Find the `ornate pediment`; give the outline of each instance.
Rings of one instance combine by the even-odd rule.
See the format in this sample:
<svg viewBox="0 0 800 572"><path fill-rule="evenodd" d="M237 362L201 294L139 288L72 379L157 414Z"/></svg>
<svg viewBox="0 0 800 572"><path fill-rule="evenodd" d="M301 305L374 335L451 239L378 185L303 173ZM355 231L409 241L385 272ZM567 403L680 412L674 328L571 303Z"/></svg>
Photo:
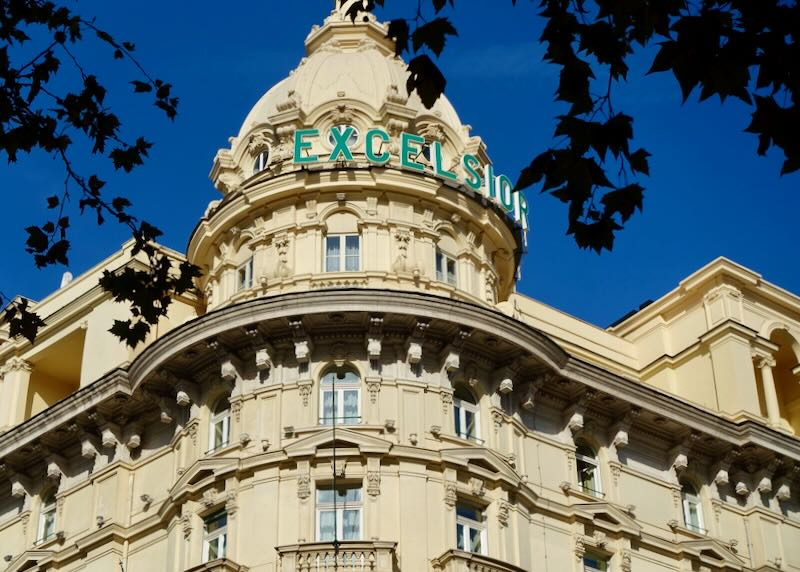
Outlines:
<svg viewBox="0 0 800 572"><path fill-rule="evenodd" d="M336 428L335 433L333 429L322 431L300 440L286 447L285 452L288 457L298 457L315 455L318 449L329 448L335 443L337 447L348 447L357 448L360 453L370 453L387 454L393 446L388 441L358 432L342 428Z"/></svg>
<svg viewBox="0 0 800 572"><path fill-rule="evenodd" d="M640 536L642 528L632 517L621 509L609 503L603 502L579 504L573 505L577 517L582 517L588 520L597 528L601 528L608 531L615 532L624 532L636 536Z"/></svg>

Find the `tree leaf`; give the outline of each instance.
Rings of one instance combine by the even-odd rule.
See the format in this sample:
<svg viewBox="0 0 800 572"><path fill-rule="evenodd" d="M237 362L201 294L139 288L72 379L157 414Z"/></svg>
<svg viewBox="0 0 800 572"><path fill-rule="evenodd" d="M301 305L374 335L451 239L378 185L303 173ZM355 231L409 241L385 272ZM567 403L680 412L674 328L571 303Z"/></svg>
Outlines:
<svg viewBox="0 0 800 572"><path fill-rule="evenodd" d="M407 90L410 95L415 90L426 108L431 109L438 99L444 92L447 83L443 75L439 69L427 55L422 54L411 60L408 65L409 76L407 82Z"/></svg>

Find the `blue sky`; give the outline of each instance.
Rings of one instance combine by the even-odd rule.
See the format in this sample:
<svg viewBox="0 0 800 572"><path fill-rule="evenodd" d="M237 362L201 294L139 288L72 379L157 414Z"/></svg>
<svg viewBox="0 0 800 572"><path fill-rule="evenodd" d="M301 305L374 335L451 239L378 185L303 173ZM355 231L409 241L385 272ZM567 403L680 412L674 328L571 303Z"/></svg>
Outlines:
<svg viewBox="0 0 800 572"><path fill-rule="evenodd" d="M533 227L519 291L603 327L645 300L654 299L674 288L681 279L721 254L749 267L783 288L800 294L797 214L800 209L800 174L779 178L780 154L757 158L755 137L741 132L749 121L745 106L735 103L680 104L679 88L671 76L643 76L640 68L615 93L615 107L635 116L636 143L651 151L651 177L642 180L647 189L644 212L635 216L619 236L614 251L601 255L579 250L566 234L565 208L553 198L529 192ZM109 53L95 41L80 50L82 59L112 88L111 101L133 134L142 134L155 143L149 162L129 175L100 171L109 181L108 194L131 197L135 213L165 230L165 244L183 251L191 231L209 201L220 197L207 178L216 149L227 146L227 138L237 133L249 109L269 87L287 75L303 55L303 40L313 24L320 23L333 5L332 0L306 0L302 2L240 2L226 6L201 0L192 3L156 2L115 3L87 0L70 4L120 39L135 42L139 59L152 74L173 83L181 102L178 119L171 124L142 97L132 97L125 82L134 77L131 69L112 60ZM543 49L537 42L541 22L531 1L512 8L510 0L487 3L459 1L453 17L461 35L450 42L440 62L448 80L447 93L465 123L486 141L497 170L513 176L552 141L554 118L564 108L552 101L558 72L540 60ZM7 246L0 262L0 290L8 295L21 293L37 300L57 288L63 268L37 270L24 250L25 226L46 221L45 198L63 189L63 167L46 154L35 154L10 167L0 164L0 178L6 202L0 213L0 240ZM125 230L108 223L98 231L90 215L73 220L70 272L80 273L114 251L126 238ZM387 0L387 15L411 11L412 0Z"/></svg>

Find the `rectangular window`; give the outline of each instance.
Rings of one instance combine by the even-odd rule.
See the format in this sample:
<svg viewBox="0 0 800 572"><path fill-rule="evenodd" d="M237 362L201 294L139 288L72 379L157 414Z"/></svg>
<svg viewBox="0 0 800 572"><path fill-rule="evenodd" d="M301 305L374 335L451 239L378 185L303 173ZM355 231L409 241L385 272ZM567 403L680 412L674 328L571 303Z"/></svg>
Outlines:
<svg viewBox="0 0 800 572"><path fill-rule="evenodd" d="M593 555L587 555L583 557L584 571L587 572L606 572L608 569L608 563L606 559Z"/></svg>
<svg viewBox="0 0 800 572"><path fill-rule="evenodd" d="M203 556L203 563L208 562L226 557L227 545L227 514L224 510L204 519Z"/></svg>
<svg viewBox="0 0 800 572"><path fill-rule="evenodd" d="M456 529L457 547L460 550L480 554L487 554L486 549L486 527L483 512L481 509L465 503L458 503L456 508L457 512Z"/></svg>
<svg viewBox="0 0 800 572"><path fill-rule="evenodd" d="M457 284L456 269L456 263L455 259L441 251L437 247L436 254L436 277L437 281L444 282L454 286Z"/></svg>
<svg viewBox="0 0 800 572"><path fill-rule="evenodd" d="M41 510L38 535L37 539L39 543L46 541L53 538L56 532L55 528L56 524L56 507L54 501L52 501L45 504Z"/></svg>
<svg viewBox="0 0 800 572"><path fill-rule="evenodd" d="M454 409L455 433L459 437L476 441L480 441L479 435L478 418L478 406L467 402L455 397L453 401Z"/></svg>
<svg viewBox="0 0 800 572"><path fill-rule="evenodd" d="M253 284L253 272L254 264L253 257L251 257L243 264L237 268L237 291L239 291L252 288Z"/></svg>
<svg viewBox="0 0 800 572"><path fill-rule="evenodd" d="M334 235L326 237L325 260L325 272L338 272L340 271L353 272L360 270L360 235Z"/></svg>
<svg viewBox="0 0 800 572"><path fill-rule="evenodd" d="M334 389L323 389L321 403L321 424L328 425L350 425L360 423L360 388L338 388Z"/></svg>
<svg viewBox="0 0 800 572"><path fill-rule="evenodd" d="M323 542L358 540L362 540L362 485L340 485L335 489L331 486L325 486L317 488L316 508L317 518L317 540Z"/></svg>

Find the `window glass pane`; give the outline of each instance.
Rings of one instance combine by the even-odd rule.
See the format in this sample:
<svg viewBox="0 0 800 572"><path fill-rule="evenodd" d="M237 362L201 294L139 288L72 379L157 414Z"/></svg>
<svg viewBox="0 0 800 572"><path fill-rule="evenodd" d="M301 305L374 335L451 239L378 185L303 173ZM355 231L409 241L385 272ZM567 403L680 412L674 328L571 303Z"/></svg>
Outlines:
<svg viewBox="0 0 800 572"><path fill-rule="evenodd" d="M319 511L319 525L320 541L332 541L335 537L335 529L336 523L335 512L332 510L327 510L323 511Z"/></svg>
<svg viewBox="0 0 800 572"><path fill-rule="evenodd" d="M326 237L326 272L335 272L340 270L340 259L341 255L340 244L340 237L338 236Z"/></svg>
<svg viewBox="0 0 800 572"><path fill-rule="evenodd" d="M460 407L456 405L454 408L455 433L459 436L462 432L462 411Z"/></svg>
<svg viewBox="0 0 800 572"><path fill-rule="evenodd" d="M323 416L322 414L324 424L331 424L334 416L334 391L325 391L322 393L323 401Z"/></svg>
<svg viewBox="0 0 800 572"><path fill-rule="evenodd" d="M456 281L456 266L454 260L448 258L447 263L447 282L451 284L455 285Z"/></svg>
<svg viewBox="0 0 800 572"><path fill-rule="evenodd" d="M343 422L347 424L354 424L359 421L358 414L359 390L347 390L343 392L344 410L344 417Z"/></svg>
<svg viewBox="0 0 800 572"><path fill-rule="evenodd" d="M217 544L217 539L209 541L208 546L209 546L208 551L208 555L207 557L209 561L216 560L219 556L219 552Z"/></svg>
<svg viewBox="0 0 800 572"><path fill-rule="evenodd" d="M470 551L476 553L481 553L481 531L475 529L469 528L470 536Z"/></svg>
<svg viewBox="0 0 800 572"><path fill-rule="evenodd" d="M476 432L475 421L476 423L475 415L473 412L465 410L464 412L465 422L465 436L470 437L476 437Z"/></svg>
<svg viewBox="0 0 800 572"><path fill-rule="evenodd" d="M225 512L209 517L205 521L206 534L210 535L218 531L223 528L227 525L227 513L223 513Z"/></svg>
<svg viewBox="0 0 800 572"><path fill-rule="evenodd" d="M457 507L457 515L466 518L479 522L482 521L482 514L480 510L474 507L468 505L460 504Z"/></svg>
<svg viewBox="0 0 800 572"><path fill-rule="evenodd" d="M457 526L457 548L462 551L465 550L464 538L465 536L464 525L459 523Z"/></svg>
<svg viewBox="0 0 800 572"><path fill-rule="evenodd" d="M43 515L42 539L47 539L55 534L55 511L51 510Z"/></svg>
<svg viewBox="0 0 800 572"><path fill-rule="evenodd" d="M343 540L356 540L360 539L360 510L354 509L343 510Z"/></svg>
<svg viewBox="0 0 800 572"><path fill-rule="evenodd" d="M443 262L443 254L437 248L436 255L436 277L437 281L444 281Z"/></svg>
<svg viewBox="0 0 800 572"><path fill-rule="evenodd" d="M317 491L317 504L333 504L334 500L334 490L329 488L318 488Z"/></svg>
<svg viewBox="0 0 800 572"><path fill-rule="evenodd" d="M346 259L345 262L345 271L359 271L359 263L360 257L359 253L360 247L360 237L356 235L345 236Z"/></svg>

